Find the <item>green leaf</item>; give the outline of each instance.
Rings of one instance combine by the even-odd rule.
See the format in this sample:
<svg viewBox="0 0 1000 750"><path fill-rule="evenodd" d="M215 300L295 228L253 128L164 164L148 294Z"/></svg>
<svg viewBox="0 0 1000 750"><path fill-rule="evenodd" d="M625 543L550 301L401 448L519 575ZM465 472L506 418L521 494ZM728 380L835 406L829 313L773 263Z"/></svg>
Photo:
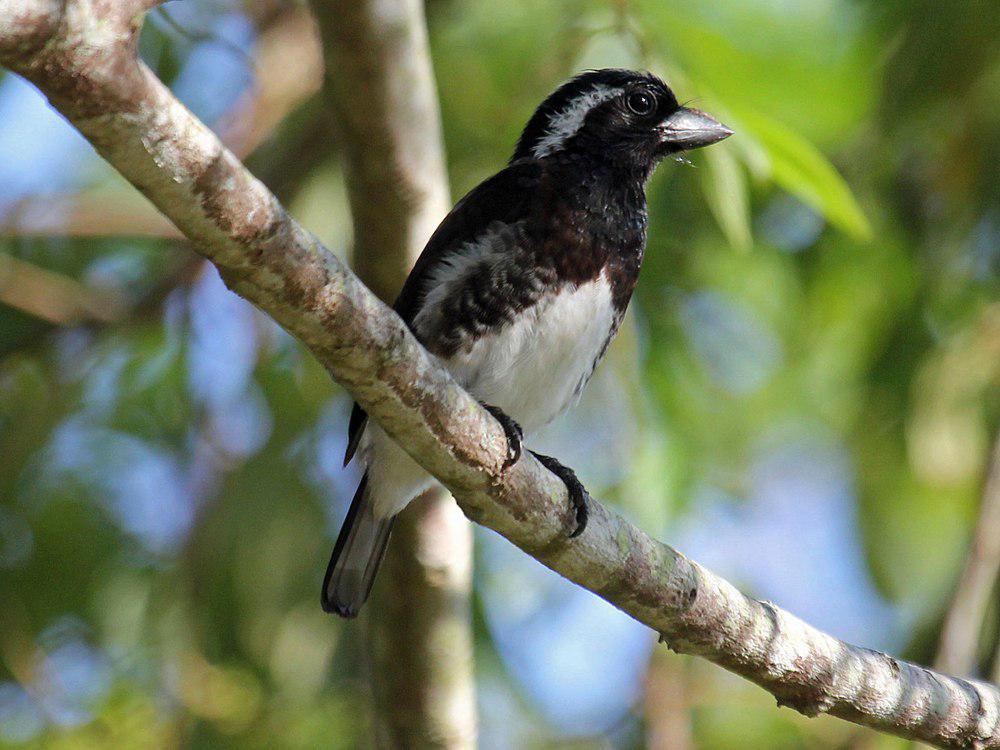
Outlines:
<svg viewBox="0 0 1000 750"><path fill-rule="evenodd" d="M704 151L704 168L701 172L701 185L711 210L731 245L736 249L744 251L748 250L752 243L750 216L745 175L730 149L725 147L718 147Z"/></svg>
<svg viewBox="0 0 1000 750"><path fill-rule="evenodd" d="M830 222L857 240L868 241L872 235L871 225L846 182L821 152L805 138L776 121L759 113L741 110L737 114L739 122L736 130L744 129L746 134L756 139L770 158L771 178L778 184L817 210Z"/></svg>

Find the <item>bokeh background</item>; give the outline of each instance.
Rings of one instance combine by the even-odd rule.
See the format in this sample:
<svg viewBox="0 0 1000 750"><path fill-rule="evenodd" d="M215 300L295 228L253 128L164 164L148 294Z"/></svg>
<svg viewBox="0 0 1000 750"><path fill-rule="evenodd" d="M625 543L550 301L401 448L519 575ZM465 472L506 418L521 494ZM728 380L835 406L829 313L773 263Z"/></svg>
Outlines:
<svg viewBox="0 0 1000 750"><path fill-rule="evenodd" d="M1000 419L1000 11L995 0L711 0L579 0L559 2L428 0L427 9L453 195L460 195L503 165L534 106L559 82L580 69L616 65L649 68L738 131L726 144L661 167L649 187L651 228L645 268L627 323L578 409L532 442L575 467L590 489L647 529L742 586L840 637L930 664L975 525ZM319 611L318 584L357 477L341 467L349 400L292 338L225 288L215 273L21 78L0 75L0 747L357 747L368 737L359 630ZM666 652L647 629L546 570L491 532L477 529L474 606L481 745L487 748L896 748L905 744L831 719L807 720L775 705L767 694L707 663ZM330 249L350 258L351 226L329 115L317 99L321 54L305 9L295 3L191 0L152 14L140 40L143 57L200 118L207 120ZM993 674L1000 635L1000 596L995 588L975 645L974 675Z"/></svg>

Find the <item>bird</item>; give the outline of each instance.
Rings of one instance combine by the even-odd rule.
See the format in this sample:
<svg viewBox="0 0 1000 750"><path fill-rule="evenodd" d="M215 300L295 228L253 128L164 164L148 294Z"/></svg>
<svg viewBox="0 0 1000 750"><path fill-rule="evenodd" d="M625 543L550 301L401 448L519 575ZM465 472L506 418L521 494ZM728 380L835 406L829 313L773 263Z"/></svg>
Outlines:
<svg viewBox="0 0 1000 750"><path fill-rule="evenodd" d="M522 437L546 425L575 404L619 328L638 278L647 237L646 183L662 158L722 141L734 132L707 113L681 105L670 88L653 73L618 69L584 71L561 85L540 104L523 129L508 165L463 196L432 234L403 286L393 308L417 339L502 425L509 445L505 469L520 459ZM369 595L398 512L433 485L435 480L355 404L349 420L345 465L356 456L365 469L337 539L323 582L322 609L348 618L356 616ZM575 537L586 529L588 495L573 471L552 457L532 452L539 461L565 483L576 514Z"/></svg>

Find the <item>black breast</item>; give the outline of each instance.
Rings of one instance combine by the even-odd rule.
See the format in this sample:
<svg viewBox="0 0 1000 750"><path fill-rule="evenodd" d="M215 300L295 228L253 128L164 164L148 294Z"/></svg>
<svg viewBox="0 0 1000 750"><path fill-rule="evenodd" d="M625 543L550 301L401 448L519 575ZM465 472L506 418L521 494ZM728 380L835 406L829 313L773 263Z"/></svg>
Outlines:
<svg viewBox="0 0 1000 750"><path fill-rule="evenodd" d="M458 254L465 259L442 266L428 281L423 308L415 319L417 335L434 352L447 357L480 337L503 327L546 294L556 293L567 284L580 285L606 273L612 287L612 300L619 320L626 310L637 280L645 241L646 215L642 186L580 156L564 156L545 160L532 198L518 222L493 222Z"/></svg>
<svg viewBox="0 0 1000 750"><path fill-rule="evenodd" d="M629 174L581 155L567 155L553 163L542 178L538 211L531 226L538 238L536 260L537 266L552 268L557 282L581 284L596 278L605 271L612 286L614 304L619 315L624 314L637 282L646 240L647 216L642 177Z"/></svg>

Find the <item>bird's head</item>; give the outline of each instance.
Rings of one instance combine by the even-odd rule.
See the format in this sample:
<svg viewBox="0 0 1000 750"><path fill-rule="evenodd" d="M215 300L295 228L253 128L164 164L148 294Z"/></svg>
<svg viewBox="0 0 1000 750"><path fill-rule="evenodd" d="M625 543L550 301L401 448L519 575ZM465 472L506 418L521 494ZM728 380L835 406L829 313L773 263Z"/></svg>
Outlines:
<svg viewBox="0 0 1000 750"><path fill-rule="evenodd" d="M679 105L672 91L662 80L652 74L619 69L602 69L583 73L561 86L540 105L524 129L512 159L542 158L559 153L585 153L611 159L625 166L648 172L663 156L713 144L731 135L731 130L705 113Z"/></svg>

